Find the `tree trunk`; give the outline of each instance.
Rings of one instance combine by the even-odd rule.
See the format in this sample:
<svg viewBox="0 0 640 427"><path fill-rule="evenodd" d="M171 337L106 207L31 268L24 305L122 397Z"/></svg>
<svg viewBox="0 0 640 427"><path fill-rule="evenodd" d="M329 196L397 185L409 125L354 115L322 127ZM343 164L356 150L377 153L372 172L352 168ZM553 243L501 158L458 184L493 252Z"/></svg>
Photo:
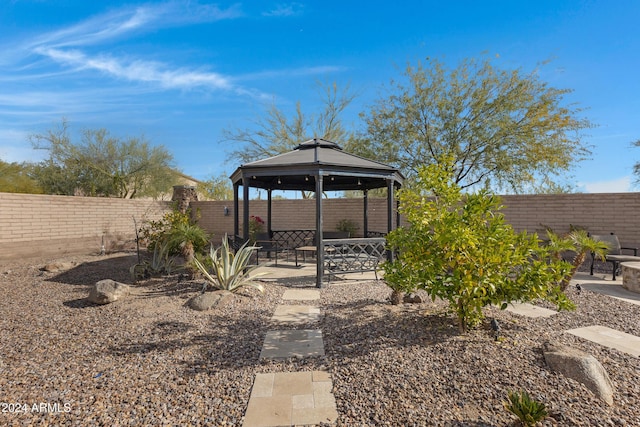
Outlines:
<svg viewBox="0 0 640 427"><path fill-rule="evenodd" d="M565 292L569 285L571 280L575 274L577 270L584 261L586 257L586 252L577 253L572 262L572 268L569 274L564 277L560 284L561 290Z"/></svg>

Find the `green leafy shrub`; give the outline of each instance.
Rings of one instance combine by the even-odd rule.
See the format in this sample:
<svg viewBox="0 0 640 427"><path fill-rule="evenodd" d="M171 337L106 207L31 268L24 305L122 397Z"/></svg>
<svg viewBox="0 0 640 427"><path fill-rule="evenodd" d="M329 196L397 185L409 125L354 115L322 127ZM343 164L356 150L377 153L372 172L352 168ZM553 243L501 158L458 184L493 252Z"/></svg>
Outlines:
<svg viewBox="0 0 640 427"><path fill-rule="evenodd" d="M244 244L234 253L229 247L228 240L225 235L222 246L214 250L212 246L207 260L201 261L196 258L193 261L197 268L203 275L207 281L203 289L206 290L207 285L211 285L214 289L225 290L235 292L246 286L253 287L261 292L265 291L263 285L253 281L258 277L264 275L264 273L260 273L253 275L249 274L258 266L247 267L255 247L248 246L248 242ZM207 265L211 266L212 271L210 271Z"/></svg>
<svg viewBox="0 0 640 427"><path fill-rule="evenodd" d="M183 213L176 209L172 210L172 211L165 213L161 219L148 221L140 230L140 236L146 245L148 250L153 251L157 243L158 244L165 240L168 232L172 229L182 224L186 225L191 223L190 212ZM177 248L169 252L180 253Z"/></svg>
<svg viewBox="0 0 640 427"><path fill-rule="evenodd" d="M423 289L434 299L440 298L448 302L450 311L456 314L461 332L480 323L483 318L483 306L498 305L504 308L512 301L528 301L539 298L551 300L561 308L572 309L572 305L558 285L570 269L570 264L551 257L548 249L540 246L537 236L524 233L516 233L499 212L501 206L498 198L483 191L472 194L462 194L461 189L453 180L454 169L451 162L444 161L440 164L433 164L420 170L415 185L399 191L400 208L411 226L398 228L387 236L388 247L397 252L395 261L383 263L386 283L397 293Z"/></svg>
<svg viewBox="0 0 640 427"><path fill-rule="evenodd" d="M167 255L183 255L188 263L191 261L195 253L204 253L207 246L210 240L210 236L200 227L196 225L193 221L189 210L183 213L176 209L169 212L165 213L161 219L156 221L149 221L146 225L141 228L140 233L142 239L146 244L148 251L155 251L156 246L162 246Z"/></svg>
<svg viewBox="0 0 640 427"><path fill-rule="evenodd" d="M525 427L534 427L539 422L545 419L549 415L544 404L533 399L529 395L525 390L520 392L508 392L508 401L504 403L506 409L517 417L521 425Z"/></svg>

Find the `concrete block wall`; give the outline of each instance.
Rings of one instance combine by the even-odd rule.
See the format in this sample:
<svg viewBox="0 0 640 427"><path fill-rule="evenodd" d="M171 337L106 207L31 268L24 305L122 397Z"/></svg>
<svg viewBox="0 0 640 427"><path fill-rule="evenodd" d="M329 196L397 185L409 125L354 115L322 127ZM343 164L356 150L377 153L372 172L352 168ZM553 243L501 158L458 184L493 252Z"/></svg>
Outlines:
<svg viewBox="0 0 640 427"><path fill-rule="evenodd" d="M272 209L272 230L316 229L315 219L316 205L314 199L279 199L273 200ZM192 213L201 227L214 234L214 241L218 241L225 233L232 236L234 228L233 201L199 201L191 203ZM353 221L358 225L359 229L356 233L359 237L363 232L364 207L362 199L328 199L323 201L323 219L325 231L334 231L341 220L346 219ZM383 232L387 230L387 210L386 199L379 199L369 198L369 230ZM250 215L258 216L266 222L268 205L266 200L251 200L249 204ZM240 223L242 223L243 207L241 201L239 210ZM224 215L226 205L228 209L228 216Z"/></svg>
<svg viewBox="0 0 640 427"><path fill-rule="evenodd" d="M114 250L126 246L132 248L135 243L135 229L133 218L135 217L139 227L144 220L158 219L171 208L169 203L149 200L126 200L122 199L0 193L0 260L9 259L56 256L77 253L99 253L104 239L105 250Z"/></svg>
<svg viewBox="0 0 640 427"><path fill-rule="evenodd" d="M608 193L602 194L509 195L501 196L505 218L517 231L535 232L544 237L545 225L560 233L569 231L571 225L586 228L591 234L608 234L612 232L617 234L623 246L640 247L640 193ZM315 200L273 200L273 230L294 229L315 229ZM199 210L201 226L219 236L233 233L233 202L204 202L191 203L194 210ZM343 219L349 219L360 225L359 233L363 233L363 199L328 199L323 202L324 230L335 230L338 222ZM386 199L369 199L369 231L387 231L387 216ZM249 206L250 214L259 216L266 221L267 213L267 202L251 200ZM229 207L229 216L223 216L224 206ZM242 203L240 203L240 217L242 220Z"/></svg>
<svg viewBox="0 0 640 427"><path fill-rule="evenodd" d="M172 207L169 202L137 200L0 193L0 260L33 257L56 256L73 253L99 253L103 234L107 250L135 241L134 216L139 227L144 220L158 219ZM570 225L585 227L593 234L605 234L615 232L624 246L640 247L640 193L611 193L607 194L579 194L502 196L504 217L516 230L542 233L546 225L559 232L568 232ZM205 230L214 233L214 241L219 241L226 234L233 235L233 201L191 201L192 212ZM273 229L315 229L315 200L279 200L273 200ZM359 225L359 234L363 231L363 199L328 199L323 202L325 231L334 230L341 219L351 219ZM387 222L386 199L369 199L369 229L373 231L385 231ZM249 206L251 214L267 219L267 202L263 200L251 200ZM225 205L229 213L225 217Z"/></svg>
<svg viewBox="0 0 640 427"><path fill-rule="evenodd" d="M502 212L509 223L518 231L544 233L544 226L548 226L558 233L569 231L570 225L586 228L591 234L608 234L612 232L617 234L623 246L640 247L640 193L622 193L584 194L532 195L510 195L501 197L504 207Z"/></svg>

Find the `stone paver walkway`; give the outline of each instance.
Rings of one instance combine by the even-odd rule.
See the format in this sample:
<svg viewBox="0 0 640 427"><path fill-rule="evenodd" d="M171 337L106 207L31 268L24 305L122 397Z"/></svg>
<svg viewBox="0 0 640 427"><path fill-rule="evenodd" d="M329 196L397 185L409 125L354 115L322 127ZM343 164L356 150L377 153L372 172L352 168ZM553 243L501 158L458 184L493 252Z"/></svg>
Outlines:
<svg viewBox="0 0 640 427"><path fill-rule="evenodd" d="M541 307L526 303L513 303L508 306L506 310L516 314L533 318L544 317L550 317L558 313L557 311L551 310Z"/></svg>
<svg viewBox="0 0 640 427"><path fill-rule="evenodd" d="M592 326L577 328L565 331L566 332L607 347L635 356L640 356L640 337L625 333L608 327L597 325ZM506 310L517 314L533 318L540 317L550 317L558 312L529 304L512 304Z"/></svg>
<svg viewBox="0 0 640 427"><path fill-rule="evenodd" d="M640 356L640 337L629 334L603 326L597 325L584 327L567 330L566 332L577 336L597 343L604 346L615 349L634 356Z"/></svg>
<svg viewBox="0 0 640 427"><path fill-rule="evenodd" d="M332 384L329 374L323 371L314 371L312 372L302 372L257 374L244 420L243 427L287 426L326 423L331 423L337 419L337 414L335 398L331 392Z"/></svg>
<svg viewBox="0 0 640 427"><path fill-rule="evenodd" d="M278 359L294 357L325 356L324 347L321 330L314 330L309 329L305 330L282 330L268 331L260 355L260 359L267 358Z"/></svg>
<svg viewBox="0 0 640 427"><path fill-rule="evenodd" d="M333 385L329 373L321 370L311 372L288 372L256 374L250 398L244 418L243 427L268 427L334 423L338 416L336 402L332 392ZM295 357L321 356L325 355L321 329L294 329L292 330L271 330L267 332L259 359L278 359ZM275 324L306 324L319 321L321 313L320 307L308 305L278 305L271 320ZM316 289L287 289L281 298L288 301L314 301L320 299L320 291Z"/></svg>
<svg viewBox="0 0 640 427"><path fill-rule="evenodd" d="M271 320L277 323L304 323L317 322L320 317L320 308L316 306L296 305L278 305Z"/></svg>
<svg viewBox="0 0 640 427"><path fill-rule="evenodd" d="M320 299L320 291L316 289L286 289L282 297L283 300L308 301Z"/></svg>

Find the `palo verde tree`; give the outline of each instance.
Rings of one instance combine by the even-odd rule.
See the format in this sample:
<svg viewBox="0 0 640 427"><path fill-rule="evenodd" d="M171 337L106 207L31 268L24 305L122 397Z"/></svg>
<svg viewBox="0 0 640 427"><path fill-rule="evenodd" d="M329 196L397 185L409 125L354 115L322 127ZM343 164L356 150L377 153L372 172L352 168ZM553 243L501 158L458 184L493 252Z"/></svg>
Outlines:
<svg viewBox="0 0 640 427"><path fill-rule="evenodd" d="M233 200L234 196L233 188L229 177L219 174L221 175L211 177L198 185L198 191L208 200Z"/></svg>
<svg viewBox="0 0 640 427"><path fill-rule="evenodd" d="M176 179L176 173L172 167L173 157L163 146L153 147L142 137L123 140L112 136L104 129L82 131L81 143L73 143L69 135L67 122L63 120L61 128L30 136L34 148L49 150L49 158L40 163L34 172L34 176L47 194L100 196L126 198L145 197L156 197L169 190Z"/></svg>
<svg viewBox="0 0 640 427"><path fill-rule="evenodd" d="M459 185L455 183L455 166L450 156L418 170L414 186L400 190L398 194L401 210L411 226L398 228L389 234L387 239L390 248L399 254L394 261L384 263L385 281L393 289L392 300L399 300L401 294L416 289L424 289L433 299L440 298L448 302L450 310L457 315L462 333L483 319L483 307L495 304L504 308L512 301L526 301L543 298L553 301L561 308L571 308L571 303L560 289L559 284L571 268L568 263L553 258L546 248L540 246L537 236L524 233L516 233L499 212L500 200L484 190L471 194L463 194Z"/></svg>
<svg viewBox="0 0 640 427"><path fill-rule="evenodd" d="M388 96L380 98L362 117L365 122L365 130L347 146L350 151L394 165L402 170L406 177L415 176L422 165L437 162L444 155L454 158L452 174L454 182L462 188L490 188L496 191L516 192L545 191L545 183L553 185L549 191L560 192L565 188L556 184L568 170L591 153L582 140L582 131L592 126L588 120L579 117L580 109L566 103L564 98L571 90L551 87L541 80L537 70L527 74L520 69L504 70L495 67L489 59L466 59L454 69L447 69L439 60L429 59L407 67L400 81L392 81Z"/></svg>
<svg viewBox="0 0 640 427"><path fill-rule="evenodd" d="M43 190L33 176L34 165L25 162L21 163L14 162L10 163L0 160L0 192L15 193L42 194Z"/></svg>
<svg viewBox="0 0 640 427"><path fill-rule="evenodd" d="M324 101L322 110L315 114L305 113L299 101L296 104L295 113L291 116L273 104L268 107L264 116L256 120L250 128L244 129L223 130L224 141L233 142L236 149L230 153L229 159L244 163L250 162L284 153L289 151L302 142L315 138L321 138L332 141L339 142L348 139L350 134L343 124L341 115L354 99L355 95L351 93L348 87L342 90L335 84L320 87L324 94Z"/></svg>

